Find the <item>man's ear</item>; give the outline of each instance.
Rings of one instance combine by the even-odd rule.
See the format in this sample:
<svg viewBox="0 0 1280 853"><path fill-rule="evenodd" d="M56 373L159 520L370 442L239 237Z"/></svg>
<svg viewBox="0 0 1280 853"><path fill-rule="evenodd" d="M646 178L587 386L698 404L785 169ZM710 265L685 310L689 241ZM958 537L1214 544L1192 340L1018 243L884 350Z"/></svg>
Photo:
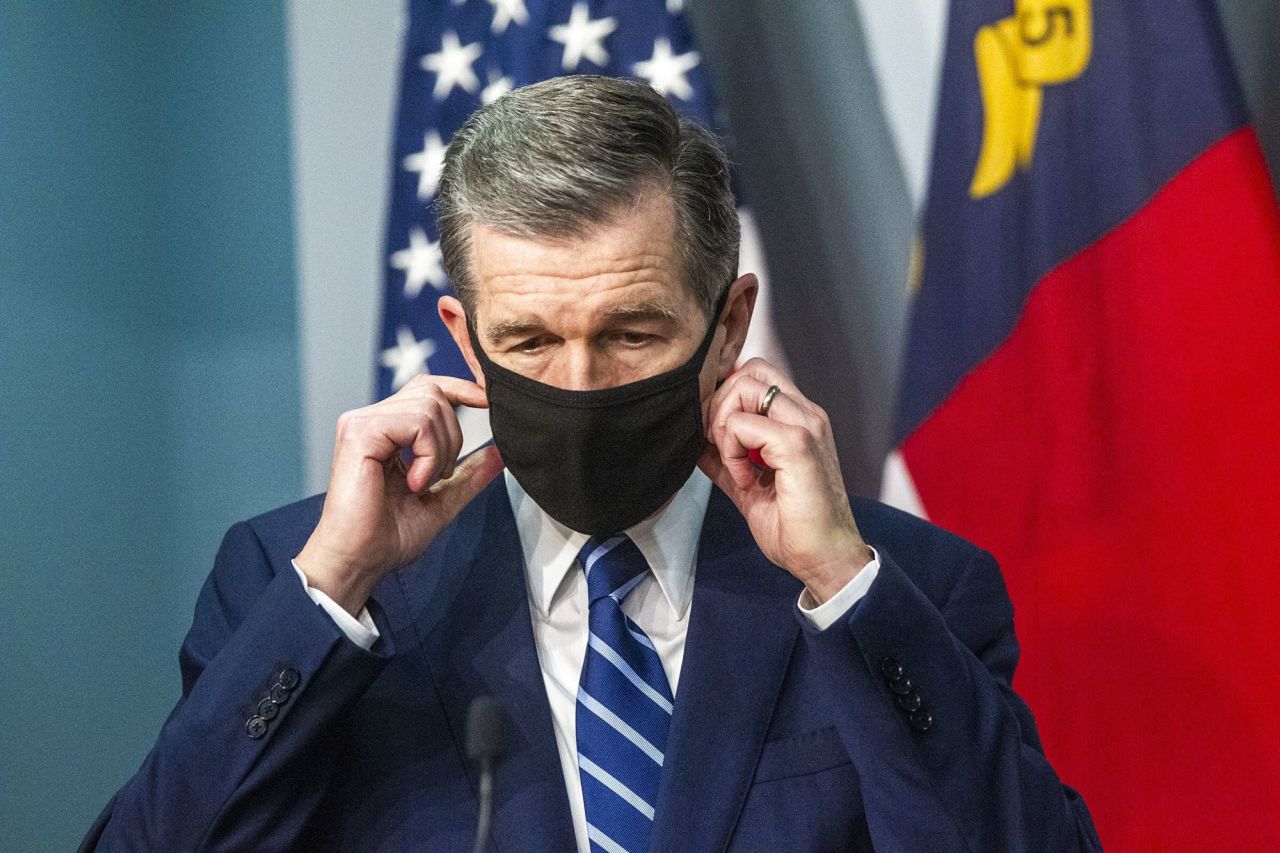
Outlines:
<svg viewBox="0 0 1280 853"><path fill-rule="evenodd" d="M461 302L453 296L442 296L438 301L437 307L439 316L462 353L475 378L476 383L485 388L485 378L474 351L468 331L465 311Z"/></svg>
<svg viewBox="0 0 1280 853"><path fill-rule="evenodd" d="M759 289L758 278L753 274L748 273L741 276L731 284L726 302L719 321L724 329L724 339L718 355L716 366L716 379L721 382L734 371L744 346Z"/></svg>

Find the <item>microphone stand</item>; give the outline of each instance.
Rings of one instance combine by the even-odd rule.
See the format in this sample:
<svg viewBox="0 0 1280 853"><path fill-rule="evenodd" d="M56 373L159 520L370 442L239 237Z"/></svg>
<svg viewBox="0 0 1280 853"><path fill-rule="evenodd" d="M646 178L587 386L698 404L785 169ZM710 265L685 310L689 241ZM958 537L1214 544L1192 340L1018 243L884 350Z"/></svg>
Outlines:
<svg viewBox="0 0 1280 853"><path fill-rule="evenodd" d="M467 757L477 764L480 772L478 786L479 806L473 853L483 853L490 833L492 814L493 770L507 747L506 716L499 702L491 696L481 696L473 700L468 710L466 736Z"/></svg>

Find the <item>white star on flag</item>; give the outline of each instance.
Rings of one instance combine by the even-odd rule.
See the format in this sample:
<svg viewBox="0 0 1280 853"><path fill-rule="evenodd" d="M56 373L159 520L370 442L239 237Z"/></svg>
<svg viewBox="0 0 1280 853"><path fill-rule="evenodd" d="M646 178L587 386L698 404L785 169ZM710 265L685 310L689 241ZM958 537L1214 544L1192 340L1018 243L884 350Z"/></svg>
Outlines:
<svg viewBox="0 0 1280 853"><path fill-rule="evenodd" d="M403 168L409 171L420 173L417 193L419 199L425 201L435 194L442 169L446 149L439 134L433 129L424 134L423 149L404 158L402 162Z"/></svg>
<svg viewBox="0 0 1280 853"><path fill-rule="evenodd" d="M666 11L672 15L680 14L683 10L684 0L667 0L666 5Z"/></svg>
<svg viewBox="0 0 1280 853"><path fill-rule="evenodd" d="M488 74L488 83L481 93L481 102L486 105L491 103L514 88L514 79L509 76L503 76L497 71L491 70Z"/></svg>
<svg viewBox="0 0 1280 853"><path fill-rule="evenodd" d="M519 25L526 24L529 16L523 0L487 0L494 8L494 15L490 31L497 34L503 34L512 21Z"/></svg>
<svg viewBox="0 0 1280 853"><path fill-rule="evenodd" d="M606 66L610 58L603 44L603 40L617 28L616 18L610 17L591 21L587 3L577 2L574 6L569 20L566 24L553 26L548 29L549 38L564 45L562 68L566 71L573 71L584 57L599 66Z"/></svg>
<svg viewBox="0 0 1280 853"><path fill-rule="evenodd" d="M681 99L687 101L693 96L693 89L685 75L700 63L700 54L694 51L678 55L673 54L668 38L659 37L655 40L653 56L648 60L636 63L633 68L635 74L646 79L655 90L664 95L672 94Z"/></svg>
<svg viewBox="0 0 1280 853"><path fill-rule="evenodd" d="M416 298L428 281L436 290L443 290L447 280L442 263L442 256L438 242L429 241L422 227L415 226L410 231L410 244L408 248L397 251L391 255L390 264L395 269L405 271L404 294L406 298Z"/></svg>
<svg viewBox="0 0 1280 853"><path fill-rule="evenodd" d="M455 32L447 31L442 34L441 51L422 56L419 63L423 69L437 74L432 97L437 101L443 101L455 87L460 87L470 94L474 94L479 87L479 81L474 72L472 65L483 52L483 44L476 42L465 46L461 45Z"/></svg>
<svg viewBox="0 0 1280 853"><path fill-rule="evenodd" d="M415 338L412 331L407 326L398 326L396 334L397 342L395 346L383 350L380 359L381 366L393 370L392 385L393 390L398 390L416 375L427 372L426 362L435 352L436 346L430 338L419 341Z"/></svg>

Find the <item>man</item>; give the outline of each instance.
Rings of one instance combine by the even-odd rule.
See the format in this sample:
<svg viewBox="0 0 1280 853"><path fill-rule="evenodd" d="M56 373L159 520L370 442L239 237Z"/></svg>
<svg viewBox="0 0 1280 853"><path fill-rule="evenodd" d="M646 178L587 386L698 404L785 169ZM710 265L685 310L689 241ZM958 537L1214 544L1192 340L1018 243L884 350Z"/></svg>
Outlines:
<svg viewBox="0 0 1280 853"><path fill-rule="evenodd" d="M825 414L771 365L755 359L734 370L758 291L754 275L735 276L739 236L723 152L646 86L607 78L564 77L517 90L477 113L449 146L438 202L445 263L459 298L442 297L438 308L477 381L421 376L388 399L340 418L328 493L233 527L225 539L181 652L184 693L139 772L117 795L85 843L103 849L461 849L470 844L477 811L477 776L463 748L467 707L478 695L496 696L512 722L511 742L495 774L493 846L502 850L1075 850L1098 846L1084 802L1061 784L1041 752L1031 715L1009 686L1017 656L1010 604L991 556L927 524L869 501L847 499ZM496 444L456 462L462 441L454 406L489 407Z"/></svg>

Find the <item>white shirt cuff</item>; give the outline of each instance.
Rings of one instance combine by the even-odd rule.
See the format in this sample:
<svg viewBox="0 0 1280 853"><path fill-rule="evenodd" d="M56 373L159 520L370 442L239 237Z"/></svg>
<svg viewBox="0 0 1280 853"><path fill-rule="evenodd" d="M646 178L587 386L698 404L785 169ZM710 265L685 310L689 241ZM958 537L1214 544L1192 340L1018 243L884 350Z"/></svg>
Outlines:
<svg viewBox="0 0 1280 853"><path fill-rule="evenodd" d="M323 592L310 586L305 575L295 562L291 561L294 569L302 583L309 597L329 615L349 640L367 652L380 635L366 607L361 610L358 617L354 617Z"/></svg>
<svg viewBox="0 0 1280 853"><path fill-rule="evenodd" d="M878 552L874 547L869 546L873 554L873 559L869 562L839 591L824 603L817 605L806 587L799 597L798 606L801 612L812 625L820 631L825 630L847 613L867 592L878 573L880 562Z"/></svg>

